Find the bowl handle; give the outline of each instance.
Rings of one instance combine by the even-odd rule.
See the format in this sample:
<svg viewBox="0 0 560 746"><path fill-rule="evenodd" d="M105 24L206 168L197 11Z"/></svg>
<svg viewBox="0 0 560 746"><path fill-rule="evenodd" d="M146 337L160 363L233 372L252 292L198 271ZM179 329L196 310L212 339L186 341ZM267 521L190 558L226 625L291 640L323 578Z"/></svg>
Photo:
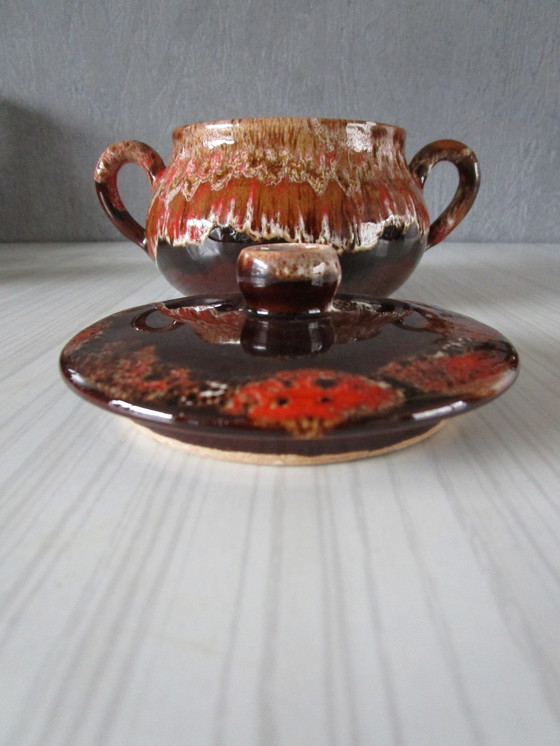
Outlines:
<svg viewBox="0 0 560 746"><path fill-rule="evenodd" d="M480 173L479 164L475 154L469 147L460 142L453 140L439 140L425 146L414 156L409 165L410 170L422 189L432 167L441 161L449 161L455 165L459 173L459 184L451 202L431 225L429 231L426 248L430 248L444 239L465 217L472 205L477 194L480 183Z"/></svg>
<svg viewBox="0 0 560 746"><path fill-rule="evenodd" d="M157 176L165 169L165 165L158 153L149 146L139 141L130 140L117 142L109 146L103 153L99 159L95 169L94 176L97 194L101 205L111 221L124 236L138 245L147 252L145 228L140 225L130 214L126 209L118 191L117 182L117 176L121 167L127 163L135 163L141 166L148 176L152 185Z"/></svg>

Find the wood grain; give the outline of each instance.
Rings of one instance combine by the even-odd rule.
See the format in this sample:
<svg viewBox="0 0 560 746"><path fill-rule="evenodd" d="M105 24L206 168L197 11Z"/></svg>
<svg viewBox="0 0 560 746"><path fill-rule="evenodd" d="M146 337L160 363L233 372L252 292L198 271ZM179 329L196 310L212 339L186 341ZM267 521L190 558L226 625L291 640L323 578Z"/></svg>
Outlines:
<svg viewBox="0 0 560 746"><path fill-rule="evenodd" d="M63 384L56 367L60 348L75 332L113 311L174 296L142 253L125 244L7 245L1 247L4 325L0 377L2 382L0 568L0 743L4 746L118 745L275 746L468 745L547 746L560 742L560 590L559 345L558 245L447 245L431 250L399 296L464 312L499 329L518 347L523 370L515 386L495 403L454 420L431 438L409 449L365 461L310 467L263 467L214 461L184 454L151 441L129 423L81 401Z"/></svg>

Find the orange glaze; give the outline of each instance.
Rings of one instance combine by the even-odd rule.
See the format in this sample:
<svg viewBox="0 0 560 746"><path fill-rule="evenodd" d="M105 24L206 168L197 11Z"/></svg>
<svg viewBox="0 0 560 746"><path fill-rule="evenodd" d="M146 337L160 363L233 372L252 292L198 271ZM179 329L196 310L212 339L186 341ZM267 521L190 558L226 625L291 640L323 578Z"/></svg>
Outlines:
<svg viewBox="0 0 560 746"><path fill-rule="evenodd" d="M224 410L229 414L245 414L252 422L267 426L283 426L290 430L315 431L320 425L321 429L329 429L353 417L383 412L399 404L402 399L402 393L382 382L377 382L360 376L327 370L304 369L296 371L283 371L271 378L246 384L240 387L226 405Z"/></svg>

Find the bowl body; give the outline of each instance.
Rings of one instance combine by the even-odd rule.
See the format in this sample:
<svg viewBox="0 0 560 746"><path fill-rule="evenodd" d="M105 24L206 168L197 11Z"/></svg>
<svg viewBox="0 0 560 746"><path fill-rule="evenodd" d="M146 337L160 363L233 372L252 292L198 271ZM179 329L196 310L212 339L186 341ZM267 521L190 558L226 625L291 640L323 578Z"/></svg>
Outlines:
<svg viewBox="0 0 560 746"><path fill-rule="evenodd" d="M185 293L215 292L224 293L236 291L235 267L240 250L247 245L275 242L306 242L331 244L337 251L342 265L342 290L386 295L398 287L413 271L426 247L429 219L420 187L408 169L404 153L405 131L392 125L342 120L272 118L195 124L176 128L173 137L173 150L168 166L155 183L146 226L147 250L170 283Z"/></svg>
<svg viewBox="0 0 560 746"><path fill-rule="evenodd" d="M439 140L424 147L408 165L405 156L405 130L395 125L340 119L295 118L263 118L200 123L181 126L174 130L172 151L168 166L150 146L136 141L122 141L109 146L99 159L94 176L101 204L118 229L147 252L170 283L185 294L236 292L236 263L243 247L274 242L328 244L337 251L342 269L342 291L386 296L406 281L427 248L442 240L464 218L475 198L479 181L478 162L469 147L452 140ZM128 214L117 189L117 172L127 162L135 162L145 170L152 183L152 197L144 228ZM459 170L459 185L449 205L431 225L423 197L423 184L433 166L443 159L452 162Z"/></svg>

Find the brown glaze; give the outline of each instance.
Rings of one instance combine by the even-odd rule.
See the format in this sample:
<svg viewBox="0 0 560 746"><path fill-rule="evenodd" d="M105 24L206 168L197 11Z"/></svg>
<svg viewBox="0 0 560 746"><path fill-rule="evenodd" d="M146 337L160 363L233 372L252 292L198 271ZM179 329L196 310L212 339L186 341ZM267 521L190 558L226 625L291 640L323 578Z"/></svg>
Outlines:
<svg viewBox="0 0 560 746"><path fill-rule="evenodd" d="M404 431L397 429L390 434L384 433L378 437L370 435L365 439L355 438L353 450L348 450L349 442L342 443L334 440L325 441L323 449L319 451L308 441L302 443L300 451L296 453L284 450L281 443L277 450L268 452L246 450L242 451L228 448L217 448L215 441L211 446L203 445L204 435L200 444L195 444L192 440L182 439L164 434L165 429L147 428L136 423L136 427L153 440L161 444L191 455L207 457L248 464L265 465L286 465L291 466L328 464L368 458L387 454L416 444L438 432L447 422L442 421L429 427L409 428L408 437Z"/></svg>
<svg viewBox="0 0 560 746"><path fill-rule="evenodd" d="M327 310L340 283L341 275L340 264L336 253L332 247L318 244L268 244L244 248L239 255L237 265L237 281L248 310L262 314L283 314L318 313Z"/></svg>
<svg viewBox="0 0 560 746"><path fill-rule="evenodd" d="M476 158L468 147L450 140L432 143L413 159L414 169L409 169L404 156L405 132L397 126L360 121L304 118L273 118L236 120L188 125L174 130L172 154L167 168L162 169L159 157L146 145L132 141L112 145L100 156L95 177L102 205L115 225L128 237L146 249L166 278L184 294L236 292L235 265L242 246L272 242L312 242L332 245L341 256L343 291L366 292L379 296L391 294L413 271L425 249L443 238L459 223L470 207L477 192L479 176ZM116 187L117 172L126 161L139 163L153 180L153 196L144 230L127 214ZM437 160L451 160L459 169L461 183L450 205L432 226L422 196L423 182Z"/></svg>
<svg viewBox="0 0 560 746"><path fill-rule="evenodd" d="M480 181L480 174L479 165L475 155L470 149L461 143L453 140L440 140L426 146L414 156L409 166L412 174L418 178L422 188L434 165L442 161L452 162L457 167L459 174L459 183L452 201L444 211L430 226L427 243L427 249L442 241L466 215L473 203L477 193Z"/></svg>
<svg viewBox="0 0 560 746"><path fill-rule="evenodd" d="M240 296L221 299L190 298L131 309L109 317L81 332L64 349L60 360L65 379L82 396L111 411L130 417L161 435L197 445L234 452L313 455L346 453L386 447L428 431L439 421L481 405L505 391L516 377L517 356L511 344L494 330L471 319L428 306L389 300L377 301L364 297L336 297L329 312L308 319L311 324L321 324L323 332L303 324L306 317L262 318L246 312ZM301 349L278 348L278 340L285 336L301 340ZM214 325L224 343L207 341ZM254 320L268 324L268 329L250 327ZM305 336L320 343L308 345ZM290 333L285 324L295 323ZM350 334L348 319L353 321Z"/></svg>
<svg viewBox="0 0 560 746"><path fill-rule="evenodd" d="M166 167L161 157L146 144L135 141L123 141L113 145L105 151L103 158L98 161L95 173L95 182L98 198L103 208L113 224L129 239L147 251L146 237L144 228L128 213L120 196L117 185L117 175L124 164L134 162L141 166L148 176L152 185L157 177Z"/></svg>
<svg viewBox="0 0 560 746"><path fill-rule="evenodd" d="M217 227L226 228L256 241L316 242L318 238L340 250L370 248L385 228L397 222L400 230L414 222L428 223L422 198L408 169L404 155L405 131L391 125L343 120L272 118L196 124L177 128L173 134L173 152L166 172L155 187L147 223L149 250L155 255L157 241L164 240L174 246L200 244Z"/></svg>

